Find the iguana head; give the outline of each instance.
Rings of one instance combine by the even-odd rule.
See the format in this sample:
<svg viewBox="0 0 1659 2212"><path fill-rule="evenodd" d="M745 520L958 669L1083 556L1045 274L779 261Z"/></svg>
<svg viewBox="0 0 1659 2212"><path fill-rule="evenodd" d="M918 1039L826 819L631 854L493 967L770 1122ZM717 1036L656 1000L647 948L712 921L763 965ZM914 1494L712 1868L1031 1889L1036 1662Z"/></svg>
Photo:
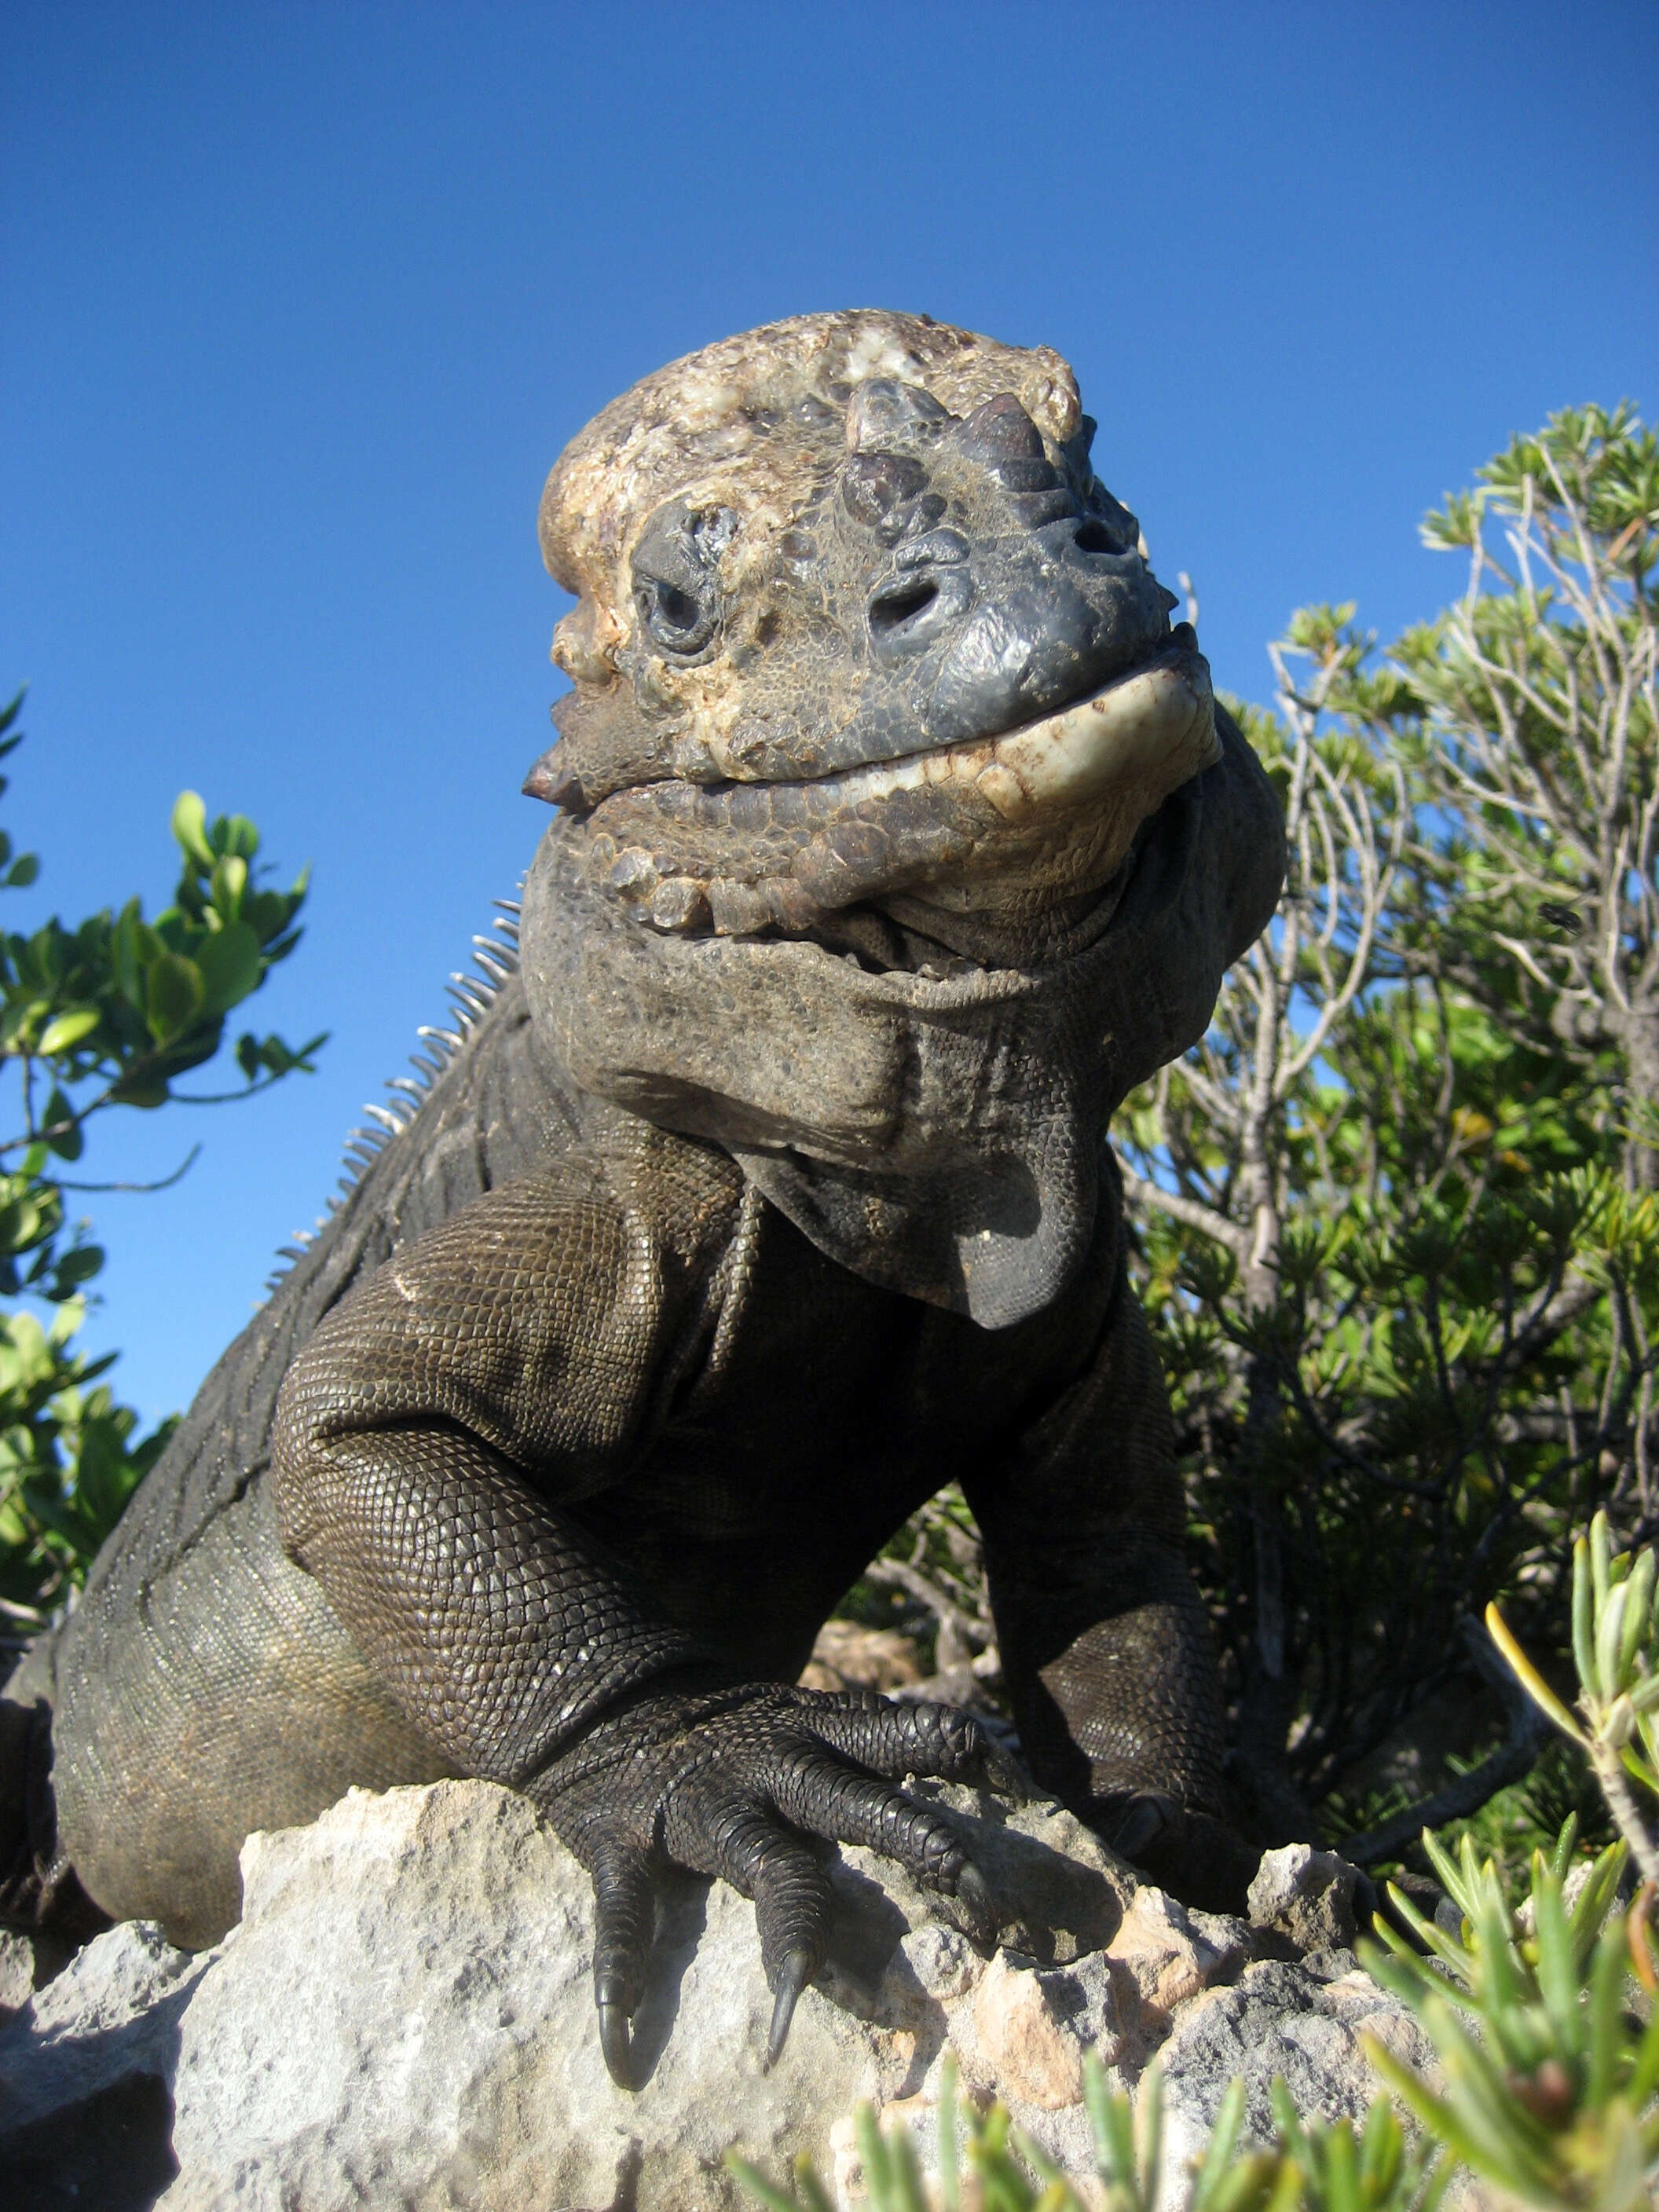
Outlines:
<svg viewBox="0 0 1659 2212"><path fill-rule="evenodd" d="M1097 479L1071 369L1047 348L1024 351L903 314L859 312L794 319L714 345L647 378L605 410L564 452L549 479L540 518L546 562L579 603L557 631L553 656L575 688L554 710L561 737L526 787L585 819L589 880L659 930L728 936L824 932L859 908L932 920L1022 917L1091 896L1120 870L1138 830L1173 789L1218 757L1207 667L1144 557L1137 521Z"/></svg>

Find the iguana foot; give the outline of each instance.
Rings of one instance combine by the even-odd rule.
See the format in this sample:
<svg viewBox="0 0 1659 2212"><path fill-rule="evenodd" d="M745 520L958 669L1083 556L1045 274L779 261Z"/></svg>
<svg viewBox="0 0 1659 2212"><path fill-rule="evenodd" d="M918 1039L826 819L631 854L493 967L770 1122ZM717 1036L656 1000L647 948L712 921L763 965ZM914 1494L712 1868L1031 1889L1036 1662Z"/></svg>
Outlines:
<svg viewBox="0 0 1659 2212"><path fill-rule="evenodd" d="M1103 1802L1089 1817L1106 1842L1151 1879L1200 1911L1240 1913L1261 1856L1228 1824L1207 1813L1182 1807L1174 1797L1153 1791L1137 1791Z"/></svg>
<svg viewBox="0 0 1659 2212"><path fill-rule="evenodd" d="M589 1870L595 1893L594 1987L602 2053L618 2087L635 2087L629 2023L642 1991L653 1935L654 1877L667 1864L722 1878L755 1902L763 1967L775 1999L765 2064L781 2054L800 1992L823 1961L832 1893L817 1839L866 1845L901 1863L915 1878L953 1903L965 1932L986 1943L994 1940L998 1917L983 1880L948 1820L894 1786L907 1775L985 1781L995 1788L1017 1781L1012 1768L972 1717L950 1706L888 1703L868 1692L826 1694L764 1682L723 1690L652 1693L604 1721L526 1787L555 1831Z"/></svg>

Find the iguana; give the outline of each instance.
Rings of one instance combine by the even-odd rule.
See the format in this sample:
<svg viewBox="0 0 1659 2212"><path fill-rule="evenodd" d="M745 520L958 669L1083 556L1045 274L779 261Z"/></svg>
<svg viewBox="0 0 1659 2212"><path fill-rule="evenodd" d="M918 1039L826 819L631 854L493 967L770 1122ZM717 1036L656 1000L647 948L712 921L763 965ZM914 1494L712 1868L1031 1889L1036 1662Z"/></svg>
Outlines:
<svg viewBox="0 0 1659 2212"><path fill-rule="evenodd" d="M1156 1354L1126 1278L1124 1221L1106 1124L1126 1092L1203 1032L1224 969L1267 923L1282 878L1279 810L1124 509L1096 477L1073 376L1062 359L892 313L797 318L708 348L638 383L568 445L549 478L539 520L546 565L578 602L556 630L558 740L525 787L557 808L526 880L519 959L428 1070L429 1085L214 1372L96 1563L77 1609L24 1658L0 1706L10 1825L9 1909L70 1925L149 1915L188 1946L216 1940L239 1912L238 1848L250 1830L307 1821L343 1791L467 1773L521 1790L591 1873L597 1898L594 1990L606 2063L623 2084L663 1866L720 1875L754 1898L778 2049L799 1990L821 1961L829 1892L819 1838L863 1842L905 1863L982 1929L991 1907L956 1828L901 1783L984 1770L987 1739L963 1712L792 1687L834 1601L916 1507L955 1477L978 1517L1018 1738L1031 1772L1143 1865L1199 1902L1233 1887L1242 1853L1223 1817L1219 1696L1203 1611L1182 1561L1182 1506Z"/></svg>

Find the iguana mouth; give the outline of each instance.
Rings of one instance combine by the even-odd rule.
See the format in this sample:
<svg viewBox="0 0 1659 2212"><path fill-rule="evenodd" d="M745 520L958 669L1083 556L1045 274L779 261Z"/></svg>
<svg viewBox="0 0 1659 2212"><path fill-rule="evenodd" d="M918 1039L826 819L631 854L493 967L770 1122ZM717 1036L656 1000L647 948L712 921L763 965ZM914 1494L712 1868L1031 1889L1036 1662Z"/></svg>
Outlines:
<svg viewBox="0 0 1659 2212"><path fill-rule="evenodd" d="M840 805L848 810L930 784L975 787L1010 824L1081 807L1127 783L1164 780L1172 763L1190 758L1189 775L1219 757L1208 670L1190 624L1182 623L1158 649L1069 704L994 737L957 743L815 780L835 792Z"/></svg>
<svg viewBox="0 0 1659 2212"><path fill-rule="evenodd" d="M1189 623L1180 623L1138 662L1064 707L1007 731L805 780L700 784L670 779L617 791L593 808L584 824L590 878L656 930L747 937L770 931L810 933L842 909L908 892L940 908L972 911L1073 896L1104 884L1124 861L1137 830L1174 789L1219 758L1209 672Z"/></svg>

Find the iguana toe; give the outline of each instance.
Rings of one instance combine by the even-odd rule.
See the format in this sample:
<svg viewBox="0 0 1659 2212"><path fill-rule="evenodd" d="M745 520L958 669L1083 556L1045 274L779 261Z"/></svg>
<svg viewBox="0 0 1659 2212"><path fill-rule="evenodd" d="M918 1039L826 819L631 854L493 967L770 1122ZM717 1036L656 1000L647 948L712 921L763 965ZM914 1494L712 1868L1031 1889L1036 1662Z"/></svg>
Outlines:
<svg viewBox="0 0 1659 2212"><path fill-rule="evenodd" d="M602 2052L612 2079L622 2089L634 2088L629 2023L644 1982L654 1922L653 1878L648 1852L631 1838L626 1837L608 1847L601 1846L588 1861L595 1895L594 1987Z"/></svg>
<svg viewBox="0 0 1659 2212"><path fill-rule="evenodd" d="M969 1923L963 1932L988 1947L994 1943L1002 1919L981 1870L970 1861L966 1862L957 1879L955 1898L960 1917Z"/></svg>
<svg viewBox="0 0 1659 2212"><path fill-rule="evenodd" d="M1107 1842L1124 1856L1135 1861L1179 1816L1179 1809L1172 1800L1150 1793L1130 1797L1115 1820L1103 1829Z"/></svg>
<svg viewBox="0 0 1659 2212"><path fill-rule="evenodd" d="M620 2002L600 1997L597 2007L600 2044L606 2067L616 2087L630 2092L637 2086L633 2077L629 2016Z"/></svg>
<svg viewBox="0 0 1659 2212"><path fill-rule="evenodd" d="M810 1952L798 1948L787 1954L780 1965L774 1982L775 1999L764 2065L769 2071L782 2052L799 1995L814 1971L817 1964Z"/></svg>

